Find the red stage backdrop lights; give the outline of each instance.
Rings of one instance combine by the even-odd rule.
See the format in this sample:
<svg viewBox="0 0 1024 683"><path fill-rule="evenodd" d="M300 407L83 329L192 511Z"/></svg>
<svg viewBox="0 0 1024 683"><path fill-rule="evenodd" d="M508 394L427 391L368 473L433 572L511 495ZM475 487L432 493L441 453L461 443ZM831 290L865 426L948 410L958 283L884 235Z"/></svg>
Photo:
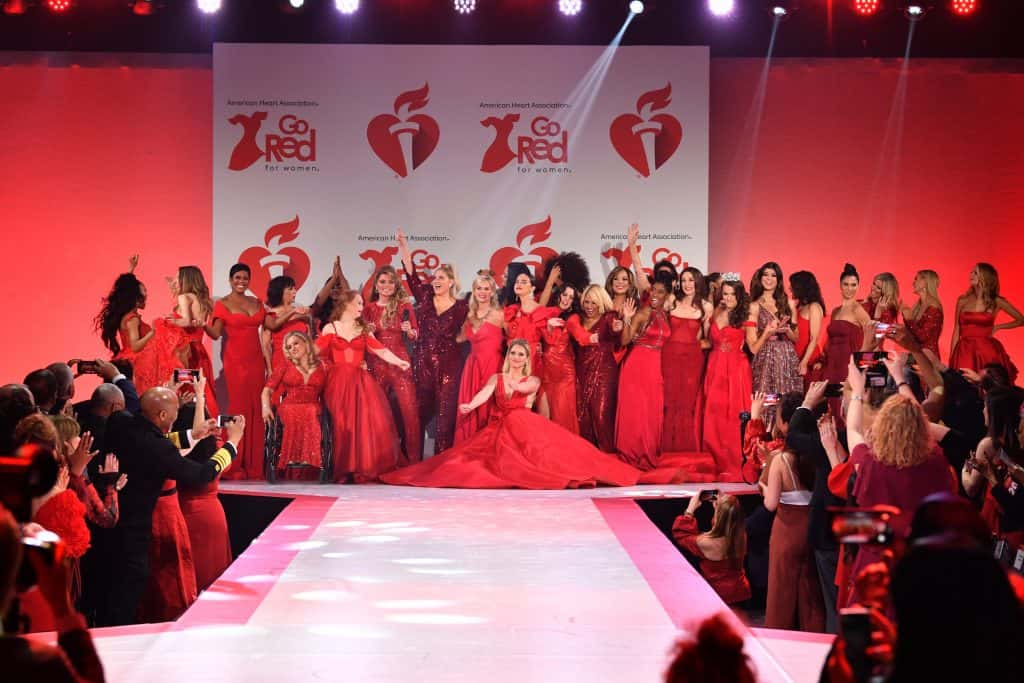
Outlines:
<svg viewBox="0 0 1024 683"><path fill-rule="evenodd" d="M973 14L977 8L979 3L978 0L951 0L950 6L953 13L959 16L967 16Z"/></svg>
<svg viewBox="0 0 1024 683"><path fill-rule="evenodd" d="M875 14L879 8L880 4L880 0L854 0L854 9L857 14L863 16L870 16Z"/></svg>
<svg viewBox="0 0 1024 683"><path fill-rule="evenodd" d="M71 8L73 4L72 0L45 0L44 4L46 8L55 13L61 13L65 12Z"/></svg>
<svg viewBox="0 0 1024 683"><path fill-rule="evenodd" d="M14 15L21 15L25 13L27 8L27 0L6 0L6 2L1 2L3 14Z"/></svg>

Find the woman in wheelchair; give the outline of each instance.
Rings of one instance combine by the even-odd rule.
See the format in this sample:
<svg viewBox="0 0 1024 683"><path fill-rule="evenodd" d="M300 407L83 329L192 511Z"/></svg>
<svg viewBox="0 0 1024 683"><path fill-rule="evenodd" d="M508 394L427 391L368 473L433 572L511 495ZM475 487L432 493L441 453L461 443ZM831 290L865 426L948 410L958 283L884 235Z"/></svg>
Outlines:
<svg viewBox="0 0 1024 683"><path fill-rule="evenodd" d="M275 368L262 393L262 416L268 427L268 435L274 431L275 412L282 428L280 452L271 466L275 471L267 473L271 478L289 466L309 466L319 469L325 468L321 420L321 399L327 376L326 368L319 358L316 346L308 335L301 331L293 331L286 334L283 340L283 355L288 362ZM272 405L272 396L280 393L281 397L279 404Z"/></svg>

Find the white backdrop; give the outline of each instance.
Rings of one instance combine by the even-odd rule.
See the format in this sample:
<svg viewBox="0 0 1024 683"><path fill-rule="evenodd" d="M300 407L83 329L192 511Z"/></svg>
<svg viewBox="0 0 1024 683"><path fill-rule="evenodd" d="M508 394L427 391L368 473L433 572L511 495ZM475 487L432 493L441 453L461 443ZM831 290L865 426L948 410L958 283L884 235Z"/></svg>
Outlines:
<svg viewBox="0 0 1024 683"><path fill-rule="evenodd" d="M644 266L664 257L706 268L708 251L708 49L703 47L656 47L496 46L268 45L219 44L214 46L214 160L213 291L225 292L228 267L240 259L254 268L253 292L263 299L268 278L286 271L298 281L301 301L308 303L328 275L336 253L353 285L362 284L379 264L400 265L393 239L397 227L406 230L418 264L456 263L464 289L475 270L490 266L501 278L510 259L535 263L560 250L576 250L589 262L592 280L600 281L621 258L627 225L640 223Z"/></svg>

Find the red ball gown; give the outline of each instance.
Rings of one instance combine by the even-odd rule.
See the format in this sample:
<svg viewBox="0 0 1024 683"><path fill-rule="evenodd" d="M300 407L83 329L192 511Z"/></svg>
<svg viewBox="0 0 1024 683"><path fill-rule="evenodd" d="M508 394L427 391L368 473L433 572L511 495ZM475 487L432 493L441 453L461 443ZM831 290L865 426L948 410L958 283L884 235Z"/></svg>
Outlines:
<svg viewBox="0 0 1024 683"><path fill-rule="evenodd" d="M423 436L412 373L396 367L371 354L367 358L368 369L390 398L395 424L400 427L400 435L403 446L404 464L421 461L423 456ZM413 329L418 329L416 316L410 303L404 303L398 307L394 316L385 324L383 317L386 308L373 302L364 308L363 319L373 325L375 338L402 360L410 361L404 334L401 328L403 320L407 318Z"/></svg>
<svg viewBox="0 0 1024 683"><path fill-rule="evenodd" d="M943 310L936 306L928 306L913 320L905 319L906 327L916 339L923 349L929 349L938 356L939 352L938 346L943 326L944 318Z"/></svg>
<svg viewBox="0 0 1024 683"><path fill-rule="evenodd" d="M965 368L980 371L989 363L995 363L1005 367L1009 374L1011 383L1015 382L1018 372L1000 341L993 336L996 313L963 311L959 315L960 332L958 341L950 356L949 367L954 369Z"/></svg>
<svg viewBox="0 0 1024 683"><path fill-rule="evenodd" d="M712 344L704 380L703 449L711 453L718 467L720 481L741 482L742 444L740 429L740 413L750 409L752 390L752 376L750 364L744 349L747 327L753 327L755 323L748 321L743 323L741 327L728 326L723 329L713 320L710 326L710 340Z"/></svg>
<svg viewBox="0 0 1024 683"><path fill-rule="evenodd" d="M543 387L547 395L551 420L574 434L579 434L579 423L577 415L576 379L576 360L571 341L573 337L588 339L589 335L584 331L577 315L572 315L565 321L565 325L560 327L545 326L542 333L545 344L545 360L541 377Z"/></svg>
<svg viewBox="0 0 1024 683"><path fill-rule="evenodd" d="M643 471L656 468L660 454L664 413L664 390L662 372L662 350L665 340L670 336L670 326L663 311L652 310L649 321L642 333L634 339L622 367L619 378L615 432L616 449L620 458Z"/></svg>
<svg viewBox="0 0 1024 683"><path fill-rule="evenodd" d="M356 483L375 481L382 473L395 469L401 456L397 434L389 405L382 389L363 367L366 349L384 349L383 345L370 334L361 334L349 341L329 331L317 339L317 346L332 360L324 389L324 402L332 418L334 436L333 443L333 477L336 482L345 482L350 474Z"/></svg>
<svg viewBox="0 0 1024 683"><path fill-rule="evenodd" d="M470 352L463 369L458 397L458 404L468 403L485 385L489 379L499 372L503 362L502 349L504 342L504 333L502 329L486 321L482 322L476 330L468 319L463 328L465 336L470 344ZM471 438L487 424L490 410L490 406L486 404L466 415L459 415L456 420L455 444L461 443Z"/></svg>
<svg viewBox="0 0 1024 683"><path fill-rule="evenodd" d="M262 303L255 314L249 315L243 312L233 313L219 300L214 306L213 318L223 320L224 332L222 347L223 371L228 391L228 414L241 415L245 418L246 427L234 465L225 472L225 479L260 479L263 475L264 428L261 413L261 394L266 378L266 369L260 339L260 328L266 315Z"/></svg>
<svg viewBox="0 0 1024 683"><path fill-rule="evenodd" d="M616 458L599 451L590 444L547 419L532 412L527 406L528 395L507 390L503 375L498 375L488 425L469 440L422 462L382 476L384 483L430 487L556 489L587 487L602 484L625 486L637 483L639 472Z"/></svg>
<svg viewBox="0 0 1024 683"><path fill-rule="evenodd" d="M577 394L577 412L581 436L606 453L615 453L615 423L619 375L619 366L615 354L621 335L612 330L612 322L618 319L618 314L610 311L602 316L590 330L584 329L587 335L598 333L598 343L582 342L576 360Z"/></svg>
<svg viewBox="0 0 1024 683"><path fill-rule="evenodd" d="M703 320L669 316L670 336L665 342L662 353L662 374L664 381L664 418L661 447L663 451L699 451L701 442L698 418L698 412L705 357L699 340Z"/></svg>
<svg viewBox="0 0 1024 683"><path fill-rule="evenodd" d="M320 424L321 400L328 375L323 365L319 363L306 380L295 365L289 362L286 366L278 366L265 386L275 395L280 394L283 398L275 407L283 428L281 449L275 469L282 471L290 464L311 466L319 469L322 465L322 436Z"/></svg>

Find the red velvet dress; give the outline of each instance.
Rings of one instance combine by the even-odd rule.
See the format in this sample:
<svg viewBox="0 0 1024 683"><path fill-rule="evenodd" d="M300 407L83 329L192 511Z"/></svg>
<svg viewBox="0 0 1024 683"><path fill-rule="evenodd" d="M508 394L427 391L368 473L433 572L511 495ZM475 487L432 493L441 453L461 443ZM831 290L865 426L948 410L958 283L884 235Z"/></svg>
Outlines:
<svg viewBox="0 0 1024 683"><path fill-rule="evenodd" d="M577 394L577 411L580 428L580 435L606 453L616 453L614 432L618 391L619 366L614 354L621 336L612 330L611 323L619 317L610 311L600 318L591 330L584 330L587 335L598 333L598 342L594 344L582 342L576 359Z"/></svg>
<svg viewBox="0 0 1024 683"><path fill-rule="evenodd" d="M675 542L682 548L698 558L701 574L726 604L734 604L743 602L751 598L750 585L744 570L744 557L718 560L710 560L705 557L697 542L697 537L701 534L693 517L688 515L679 515L673 525L672 532Z"/></svg>
<svg viewBox="0 0 1024 683"><path fill-rule="evenodd" d="M266 378L265 364L260 341L260 328L265 316L265 311L261 303L256 313L250 316L243 312L233 313L220 300L214 304L213 318L223 320L224 332L222 347L223 372L228 392L228 415L244 415L246 427L237 456L232 467L225 471L224 479L263 479L264 431L261 408L261 394Z"/></svg>
<svg viewBox="0 0 1024 683"><path fill-rule="evenodd" d="M664 381L664 421L662 431L662 451L683 452L699 451L701 442L698 416L698 407L701 396L701 384L705 360L699 337L703 322L699 319L691 319L669 316L670 336L665 342L662 353L662 374Z"/></svg>
<svg viewBox="0 0 1024 683"><path fill-rule="evenodd" d="M578 315L571 315L563 327L550 327L546 325L541 333L545 343L545 361L541 378L547 396L551 420L573 434L579 434L579 423L577 415L576 381L576 362L571 340L575 336L590 337L582 328Z"/></svg>
<svg viewBox="0 0 1024 683"><path fill-rule="evenodd" d="M863 342L863 328L858 324L843 320L832 320L829 324L827 330L827 342L825 354L824 379L830 383L841 383L845 381L848 375L849 363L852 353L861 349ZM841 408L842 400L840 396L827 399L831 413L835 419L837 427L842 428L845 424Z"/></svg>
<svg viewBox="0 0 1024 683"><path fill-rule="evenodd" d="M131 361L133 369L133 383L140 395L150 388L161 385L171 379L173 368L168 370L165 378L160 375L161 369L158 356L158 344L154 343L155 335L139 352L133 352L130 347L127 332L127 322L136 317L139 321L139 336L143 337L151 331L152 327L144 322L137 310L133 310L122 318L119 328L121 351L113 358Z"/></svg>
<svg viewBox="0 0 1024 683"><path fill-rule="evenodd" d="M416 300L416 312L419 325L419 335L414 347L413 368L421 425L425 426L436 417L435 453L449 448L454 442L455 423L458 412L458 395L463 359L456 339L468 313L468 301L458 298L454 304L439 316L433 302L433 289L414 271L405 271L407 282Z"/></svg>
<svg viewBox="0 0 1024 683"><path fill-rule="evenodd" d="M523 339L529 342L531 351L531 370L534 376L543 377L543 357L541 344L542 334L548 319L559 314L559 308L539 306L528 314L523 312L520 304L516 303L504 308L507 336L508 340Z"/></svg>
<svg viewBox="0 0 1024 683"><path fill-rule="evenodd" d="M197 598L197 577L189 532L179 504L179 500L174 481L168 479L154 509L152 521L152 535L149 551L149 575L146 589L139 607L138 622L145 623L176 620Z"/></svg>
<svg viewBox="0 0 1024 683"><path fill-rule="evenodd" d="M369 371L389 397L395 423L399 428L405 464L422 460L423 454L423 432L420 420L412 371L402 370L371 354L366 358ZM364 308L363 319L373 325L375 338L402 360L411 361L406 345L406 336L400 327L406 314L412 328L419 330L416 316L409 302L399 306L394 317L385 325L382 318L385 308L373 302Z"/></svg>
<svg viewBox="0 0 1024 683"><path fill-rule="evenodd" d="M362 334L349 341L329 331L317 339L317 345L323 353L330 357L331 363L324 390L324 402L331 415L334 433L333 446L333 476L335 481L344 482L351 474L356 483L374 481L383 473L395 469L401 456L397 434L390 408L382 389L362 366L366 350L385 348L372 335Z"/></svg>
<svg viewBox="0 0 1024 683"><path fill-rule="evenodd" d="M665 340L670 336L670 326L663 311L652 310L648 323L642 332L632 341L628 355L622 365L619 379L615 431L616 452L623 461L642 470L650 470L656 467L660 456L664 410L664 388L662 374L662 350Z"/></svg>
<svg viewBox="0 0 1024 683"><path fill-rule="evenodd" d="M422 462L382 476L384 483L430 487L556 489L587 487L602 484L624 486L636 484L639 472L614 457L601 452L585 441L527 408L527 395L512 391L509 396L502 374L498 376L488 425L467 441Z"/></svg>
<svg viewBox="0 0 1024 683"><path fill-rule="evenodd" d="M1013 364L1000 341L992 335L996 317L995 313L963 311L960 315L960 333L958 343L951 353L949 367L954 369L967 368L978 371L982 370L986 364L996 363L1006 368L1009 373L1011 383L1015 382L1018 372L1016 366Z"/></svg>
<svg viewBox="0 0 1024 683"><path fill-rule="evenodd" d="M502 329L486 321L482 322L477 330L473 329L471 322L467 320L463 327L464 333L470 345L470 352L463 369L458 397L458 404L469 403L472 399L484 386L490 378L500 371L503 362L502 349L504 342L504 333ZM487 424L490 410L489 403L466 415L459 415L456 419L455 445L470 439Z"/></svg>
<svg viewBox="0 0 1024 683"><path fill-rule="evenodd" d="M944 320L944 315L942 309L936 306L929 306L922 311L915 320L905 319L906 327L924 349L928 349L939 355L938 346Z"/></svg>
<svg viewBox="0 0 1024 683"><path fill-rule="evenodd" d="M290 362L285 366L279 366L265 385L274 393L282 395L281 401L275 407L283 428L281 449L276 468L282 472L290 464L306 465L316 468L322 467L321 432L320 421L321 401L328 374L323 365L318 365L306 380L294 364Z"/></svg>
<svg viewBox="0 0 1024 683"><path fill-rule="evenodd" d="M198 487L179 490L179 504L186 524L193 556L196 586L198 591L202 591L209 587L226 569L233 560L225 512L218 496L219 487L219 478Z"/></svg>
<svg viewBox="0 0 1024 683"><path fill-rule="evenodd" d="M708 360L704 381L703 442L702 450L710 452L718 467L720 482L741 482L742 447L740 429L740 412L749 410L752 392L752 377L750 365L744 350L747 327L753 327L754 323L747 321L740 327L727 326L723 329L719 327L716 321L711 321L709 334L712 347Z"/></svg>

